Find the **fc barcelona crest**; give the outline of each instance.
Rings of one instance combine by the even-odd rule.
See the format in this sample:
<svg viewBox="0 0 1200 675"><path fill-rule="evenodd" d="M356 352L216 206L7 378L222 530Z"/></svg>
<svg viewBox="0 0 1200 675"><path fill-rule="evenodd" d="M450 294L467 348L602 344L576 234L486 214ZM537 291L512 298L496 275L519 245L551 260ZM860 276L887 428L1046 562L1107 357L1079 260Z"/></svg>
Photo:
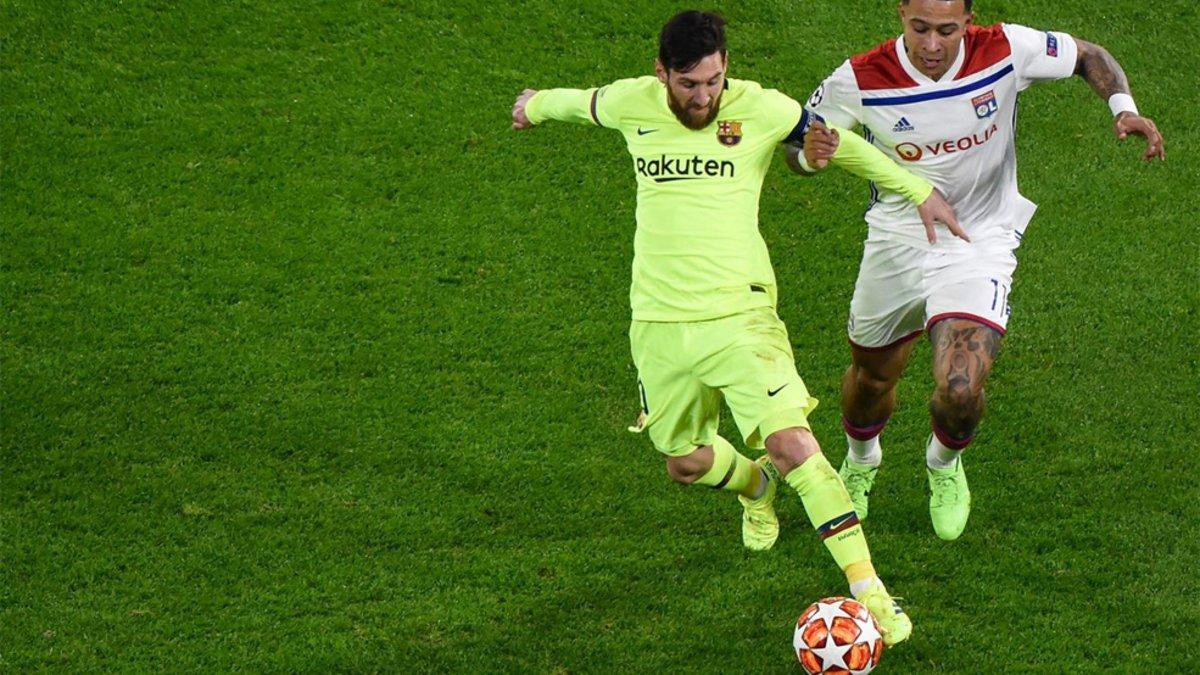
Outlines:
<svg viewBox="0 0 1200 675"><path fill-rule="evenodd" d="M742 140L742 121L733 121L723 120L718 122L718 126L717 137L720 143L726 146L735 146Z"/></svg>

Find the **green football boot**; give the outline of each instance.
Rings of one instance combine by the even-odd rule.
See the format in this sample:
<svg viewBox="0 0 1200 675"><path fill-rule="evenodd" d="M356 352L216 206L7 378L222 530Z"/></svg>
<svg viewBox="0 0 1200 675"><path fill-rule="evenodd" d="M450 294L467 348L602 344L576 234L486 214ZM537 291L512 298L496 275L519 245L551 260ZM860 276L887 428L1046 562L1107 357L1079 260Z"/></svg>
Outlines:
<svg viewBox="0 0 1200 675"><path fill-rule="evenodd" d="M848 455L844 460L839 472L860 522L866 520L868 513L868 500L879 468L853 462Z"/></svg>
<svg viewBox="0 0 1200 675"><path fill-rule="evenodd" d="M894 599L890 596L882 583L877 578L868 589L859 594L856 599L867 607L880 626L885 645L890 647L908 638L911 634L913 626L911 621Z"/></svg>
<svg viewBox="0 0 1200 675"><path fill-rule="evenodd" d="M763 455L754 462L765 472L768 482L764 493L757 499L751 499L738 495L743 508L743 542L745 547L752 550L766 550L771 548L776 541L779 533L779 523L773 504L777 491L778 480L767 456Z"/></svg>
<svg viewBox="0 0 1200 675"><path fill-rule="evenodd" d="M970 492L960 456L954 468L944 470L927 468L930 491L930 515L935 532L942 540L951 541L957 539L964 531L970 512Z"/></svg>

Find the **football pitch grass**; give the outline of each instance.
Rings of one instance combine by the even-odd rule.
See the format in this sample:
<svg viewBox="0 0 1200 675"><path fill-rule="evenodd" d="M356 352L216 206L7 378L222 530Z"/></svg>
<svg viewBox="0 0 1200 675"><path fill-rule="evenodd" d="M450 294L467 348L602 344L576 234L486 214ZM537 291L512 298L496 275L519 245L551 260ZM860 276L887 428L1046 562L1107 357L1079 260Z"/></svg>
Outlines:
<svg viewBox="0 0 1200 675"><path fill-rule="evenodd" d="M639 405L626 337L635 185L618 133L557 123L520 134L508 130L511 101L523 87L589 86L650 72L659 25L682 5L614 2L40 2L0 0L0 223L2 264L0 378L0 666L6 670L516 672L795 672L791 625L808 602L847 591L791 490L780 492L781 539L770 553L743 551L735 498L672 485L647 439L625 432ZM1023 192L1041 206L1020 251L1011 325L989 387L989 413L965 460L974 497L973 519L959 542L940 542L929 525L921 446L928 432L929 344L920 345L902 386L866 528L877 566L916 622L912 640L886 653L878 672L1185 672L1200 669L1198 370L1200 113L1196 101L1200 16L1194 3L979 0L978 18L1063 30L1109 47L1127 70L1140 106L1166 134L1166 163L1140 163L1141 140L1115 143L1107 109L1080 79L1036 86L1022 96L1018 151ZM841 171L800 180L778 159L763 188L761 216L801 374L821 402L812 424L833 463L842 461L837 384L847 360L844 318L861 250L866 185ZM893 1L727 2L732 73L804 98L844 58L898 32Z"/></svg>

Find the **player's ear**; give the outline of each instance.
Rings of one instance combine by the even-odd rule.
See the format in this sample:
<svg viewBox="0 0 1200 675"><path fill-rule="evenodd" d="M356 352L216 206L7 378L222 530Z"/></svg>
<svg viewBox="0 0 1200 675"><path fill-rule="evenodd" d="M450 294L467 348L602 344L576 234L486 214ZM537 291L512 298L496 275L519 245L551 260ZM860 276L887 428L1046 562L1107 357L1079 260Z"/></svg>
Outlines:
<svg viewBox="0 0 1200 675"><path fill-rule="evenodd" d="M660 59L655 59L655 72L657 77L663 84L667 84L668 80L668 74Z"/></svg>

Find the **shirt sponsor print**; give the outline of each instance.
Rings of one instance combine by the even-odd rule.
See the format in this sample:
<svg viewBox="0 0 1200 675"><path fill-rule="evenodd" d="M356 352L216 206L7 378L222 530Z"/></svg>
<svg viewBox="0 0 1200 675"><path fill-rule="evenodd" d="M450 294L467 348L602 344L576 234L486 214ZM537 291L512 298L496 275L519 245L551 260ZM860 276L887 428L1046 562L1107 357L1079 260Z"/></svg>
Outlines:
<svg viewBox="0 0 1200 675"><path fill-rule="evenodd" d="M909 142L897 144L894 148L899 157L906 161L918 161L927 154L934 156L959 152L965 152L989 142L999 129L994 122L983 134L975 133L953 140L942 141L920 145Z"/></svg>

